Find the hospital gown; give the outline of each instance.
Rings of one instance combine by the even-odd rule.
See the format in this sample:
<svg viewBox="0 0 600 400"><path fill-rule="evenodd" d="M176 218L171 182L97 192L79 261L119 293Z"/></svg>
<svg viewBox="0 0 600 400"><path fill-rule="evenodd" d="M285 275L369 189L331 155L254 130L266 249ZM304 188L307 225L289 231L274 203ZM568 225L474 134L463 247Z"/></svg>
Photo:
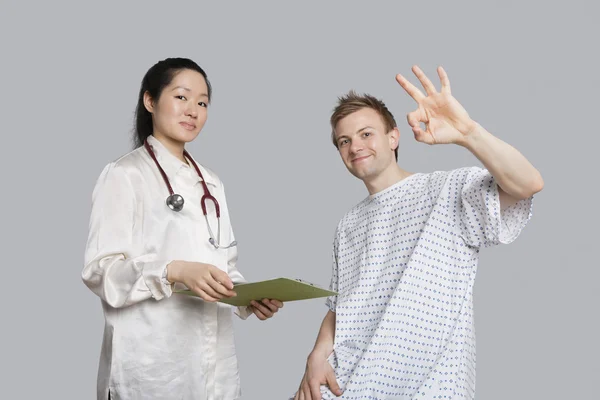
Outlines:
<svg viewBox="0 0 600 400"><path fill-rule="evenodd" d="M366 198L345 215L338 225L334 242L334 257L331 287L338 295L327 299L327 305L336 315L334 350L330 360L344 394L338 398L350 400L379 399L474 399L476 358L473 307L473 291L480 248L514 241L531 217L532 197L501 211L497 184L489 171L476 167L425 174L415 174L380 192ZM323 399L337 398L326 386L322 386Z"/></svg>

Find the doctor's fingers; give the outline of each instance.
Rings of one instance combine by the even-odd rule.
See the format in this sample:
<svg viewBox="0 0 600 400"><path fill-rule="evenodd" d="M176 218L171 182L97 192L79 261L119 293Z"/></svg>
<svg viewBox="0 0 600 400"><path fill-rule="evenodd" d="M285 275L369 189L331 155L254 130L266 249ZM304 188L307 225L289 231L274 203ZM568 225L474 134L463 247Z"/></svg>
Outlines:
<svg viewBox="0 0 600 400"><path fill-rule="evenodd" d="M197 282L197 287L208 295L218 300L219 300L225 297L235 297L236 293L227 289L221 284L211 279L207 279L206 281Z"/></svg>
<svg viewBox="0 0 600 400"><path fill-rule="evenodd" d="M190 288L204 300L210 302L215 302L224 297L213 290L206 282L201 282L192 288Z"/></svg>
<svg viewBox="0 0 600 400"><path fill-rule="evenodd" d="M198 286L188 287L199 296L199 297L205 301L210 302L214 302L218 301L218 299L207 294L203 289Z"/></svg>
<svg viewBox="0 0 600 400"><path fill-rule="evenodd" d="M263 321L269 318L269 317L264 314L256 307L252 305L251 305L253 313L259 318L259 320Z"/></svg>
<svg viewBox="0 0 600 400"><path fill-rule="evenodd" d="M261 302L266 306L274 313L278 312L279 309L283 307L283 304L280 302L276 300L263 299Z"/></svg>
<svg viewBox="0 0 600 400"><path fill-rule="evenodd" d="M228 289L233 289L233 283L227 273L214 266L211 265L209 270L210 274L214 280L225 286Z"/></svg>
<svg viewBox="0 0 600 400"><path fill-rule="evenodd" d="M208 286L220 296L219 298L226 297L232 297L236 296L236 292L225 287L222 283L218 281L213 278L214 279L209 279L205 282Z"/></svg>
<svg viewBox="0 0 600 400"><path fill-rule="evenodd" d="M262 313L265 317L269 318L273 316L276 311L273 311L262 303L263 302L252 301L251 303L254 308Z"/></svg>
<svg viewBox="0 0 600 400"><path fill-rule="evenodd" d="M281 308L283 308L284 304L284 303L278 300L274 300L272 299L270 300L269 300L271 304L275 305L278 309Z"/></svg>

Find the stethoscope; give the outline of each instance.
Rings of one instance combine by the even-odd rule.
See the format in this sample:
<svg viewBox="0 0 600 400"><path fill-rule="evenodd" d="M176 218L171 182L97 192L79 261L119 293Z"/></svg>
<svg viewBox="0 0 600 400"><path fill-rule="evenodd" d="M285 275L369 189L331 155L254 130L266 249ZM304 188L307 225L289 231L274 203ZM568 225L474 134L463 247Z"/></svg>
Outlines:
<svg viewBox="0 0 600 400"><path fill-rule="evenodd" d="M184 148L184 156L193 166L201 179L201 183L205 194L201 198L201 205L206 221L210 236L209 241L215 248L219 248L226 249L237 245L237 241L233 241L227 246L222 246L220 243L220 207L216 198L212 195L211 195L200 170L198 166L188 152ZM173 211L178 212L182 210L184 205L184 199L180 194L175 194L170 184L168 177L160 165L153 151L151 146L146 138L144 145L146 149L156 164L168 188L170 195L167 197L166 202L167 206ZM208 218L206 207L206 200L211 200L215 207L218 224L218 237L219 241L215 240Z"/></svg>

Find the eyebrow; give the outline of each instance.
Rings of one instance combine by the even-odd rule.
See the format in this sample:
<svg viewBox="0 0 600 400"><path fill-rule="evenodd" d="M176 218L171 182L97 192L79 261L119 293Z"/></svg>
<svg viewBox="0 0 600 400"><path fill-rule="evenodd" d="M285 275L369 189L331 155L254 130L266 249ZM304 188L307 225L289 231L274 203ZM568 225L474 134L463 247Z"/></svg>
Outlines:
<svg viewBox="0 0 600 400"><path fill-rule="evenodd" d="M370 126L365 126L357 131L356 133L359 133L367 129L376 129ZM346 135L341 135L336 138L336 141L338 141L343 138L350 138Z"/></svg>
<svg viewBox="0 0 600 400"><path fill-rule="evenodd" d="M189 92L192 90L188 88L183 86L178 86L172 89L172 91L174 91L178 89L182 89ZM201 96L199 97L204 97L208 98L208 94L204 93L203 93L199 95Z"/></svg>

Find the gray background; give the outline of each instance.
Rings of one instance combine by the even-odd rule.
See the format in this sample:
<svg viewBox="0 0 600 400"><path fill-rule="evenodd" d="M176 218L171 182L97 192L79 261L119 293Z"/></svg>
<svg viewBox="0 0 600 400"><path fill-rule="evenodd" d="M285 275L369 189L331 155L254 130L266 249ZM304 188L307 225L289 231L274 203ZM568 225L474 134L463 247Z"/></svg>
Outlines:
<svg viewBox="0 0 600 400"><path fill-rule="evenodd" d="M3 1L0 9L2 162L2 353L1 398L45 398L94 399L103 321L100 302L80 281L93 185L104 164L129 151L133 112L142 75L155 62L169 56L191 57L206 69L215 91L207 125L189 150L224 180L240 252L239 267L250 281L286 275L329 285L331 245L335 226L344 213L367 194L364 186L347 172L329 140L328 118L337 96L352 88L382 97L395 114L401 130L400 165L409 170L425 172L479 164L465 149L451 146L429 146L415 142L404 118L415 104L393 80L398 72L417 82L409 68L418 63L436 83L435 66L442 64L449 73L454 95L477 122L524 153L542 173L547 187L536 199L533 219L516 243L483 251L476 286L476 323L478 339L478 399L530 399L597 398L598 349L598 258L591 255L598 239L597 170L599 88L597 6L592 2L505 1L487 2L315 2L173 3L159 7L140 2L47 2ZM235 324L244 399L284 399L296 389L326 309L321 299L289 304L271 321L240 321Z"/></svg>

